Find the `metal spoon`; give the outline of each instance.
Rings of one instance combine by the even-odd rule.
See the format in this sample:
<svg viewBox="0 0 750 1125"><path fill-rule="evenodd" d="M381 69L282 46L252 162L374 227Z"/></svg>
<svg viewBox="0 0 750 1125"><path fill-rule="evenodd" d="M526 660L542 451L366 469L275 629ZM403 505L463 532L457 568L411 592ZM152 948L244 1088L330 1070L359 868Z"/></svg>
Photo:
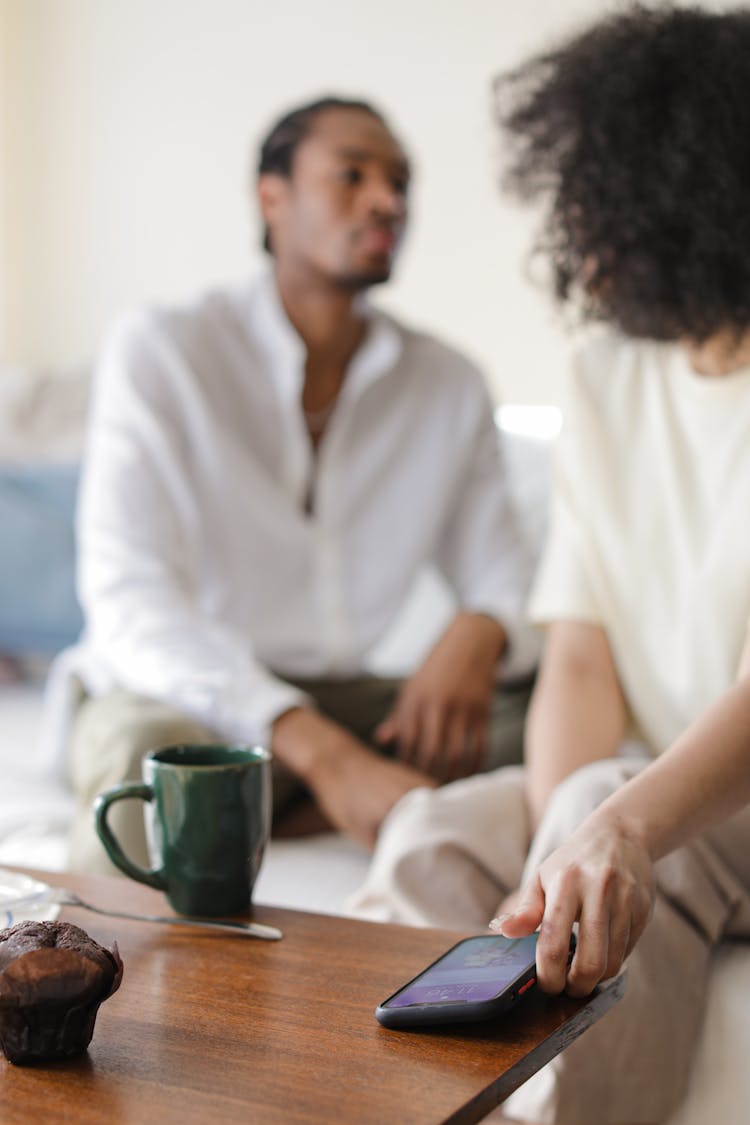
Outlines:
<svg viewBox="0 0 750 1125"><path fill-rule="evenodd" d="M8 914L8 925L12 924L13 914L30 907L36 908L49 904L57 904L81 908L103 915L139 921L187 926L235 933L242 936L274 941L281 939L283 935L281 930L272 926L255 922L246 922L187 917L143 915L97 907L83 900L76 894L68 889L49 886L39 883L40 890L33 893L0 901L0 917L4 911Z"/></svg>

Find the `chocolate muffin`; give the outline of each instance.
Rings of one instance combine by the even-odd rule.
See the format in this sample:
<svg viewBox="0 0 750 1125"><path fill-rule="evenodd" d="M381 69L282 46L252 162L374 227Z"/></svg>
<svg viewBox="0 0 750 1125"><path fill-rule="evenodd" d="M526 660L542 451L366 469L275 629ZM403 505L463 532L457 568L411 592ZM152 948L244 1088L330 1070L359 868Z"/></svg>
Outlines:
<svg viewBox="0 0 750 1125"><path fill-rule="evenodd" d="M28 921L0 931L0 1046L10 1062L18 1064L66 1057L84 1051L91 1042L98 1006L120 986L123 968L116 943L111 951L98 944L81 928L66 922Z"/></svg>

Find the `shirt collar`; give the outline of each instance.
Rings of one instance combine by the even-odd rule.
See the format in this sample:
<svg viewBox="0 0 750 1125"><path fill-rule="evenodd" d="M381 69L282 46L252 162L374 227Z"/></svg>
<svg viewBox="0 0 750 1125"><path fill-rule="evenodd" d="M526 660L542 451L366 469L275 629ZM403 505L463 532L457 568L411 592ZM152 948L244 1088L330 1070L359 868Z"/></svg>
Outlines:
<svg viewBox="0 0 750 1125"><path fill-rule="evenodd" d="M268 270L261 277L256 286L252 312L254 334L265 354L281 397L286 400L298 401L304 379L305 345L286 315L272 271ZM392 319L377 309L363 295L361 308L369 324L364 341L351 360L341 394L342 398L351 401L360 395L367 386L392 372L403 351L402 333Z"/></svg>

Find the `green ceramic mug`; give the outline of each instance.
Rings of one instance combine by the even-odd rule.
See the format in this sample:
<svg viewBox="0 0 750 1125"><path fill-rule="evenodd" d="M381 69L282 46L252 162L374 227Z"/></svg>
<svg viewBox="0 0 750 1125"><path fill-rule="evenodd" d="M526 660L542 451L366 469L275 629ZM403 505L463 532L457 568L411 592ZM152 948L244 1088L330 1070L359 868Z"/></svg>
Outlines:
<svg viewBox="0 0 750 1125"><path fill-rule="evenodd" d="M185 744L155 750L143 756L143 783L125 782L98 795L94 805L96 830L112 862L130 877L165 892L177 913L227 916L248 910L254 886L271 830L271 753L261 747ZM146 833L153 867L147 870L127 857L108 824L108 810L115 801L137 798L145 801Z"/></svg>

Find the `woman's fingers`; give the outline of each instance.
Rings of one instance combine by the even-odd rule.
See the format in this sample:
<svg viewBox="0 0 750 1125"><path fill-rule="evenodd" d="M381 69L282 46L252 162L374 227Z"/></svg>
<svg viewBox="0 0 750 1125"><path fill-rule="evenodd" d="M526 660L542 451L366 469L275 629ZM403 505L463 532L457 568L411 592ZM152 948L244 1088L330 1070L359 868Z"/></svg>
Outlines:
<svg viewBox="0 0 750 1125"><path fill-rule="evenodd" d="M575 870L569 868L561 871L545 886L545 907L537 947L537 976L539 985L545 993L558 994L564 990L568 981L571 933L581 910L581 893Z"/></svg>
<svg viewBox="0 0 750 1125"><path fill-rule="evenodd" d="M514 938L526 936L534 932L541 923L545 908L545 896L539 879L536 875L519 894L518 900L512 913L505 912L501 913L490 921L489 925L492 930L507 937Z"/></svg>
<svg viewBox="0 0 750 1125"><path fill-rule="evenodd" d="M577 946L566 978L566 990L571 996L583 997L589 995L600 981L605 977L610 958L612 913L607 895L596 895L583 896L580 915Z"/></svg>
<svg viewBox="0 0 750 1125"><path fill-rule="evenodd" d="M573 996L587 996L599 982L616 975L648 921L653 895L649 874L630 854L593 848L583 855L574 847L568 855L565 847L549 857L522 893L516 909L493 920L490 927L508 937L521 937L540 927L537 949L537 969L540 988L552 994L565 989ZM578 944L571 963L570 958L570 940L574 924L578 922Z"/></svg>

